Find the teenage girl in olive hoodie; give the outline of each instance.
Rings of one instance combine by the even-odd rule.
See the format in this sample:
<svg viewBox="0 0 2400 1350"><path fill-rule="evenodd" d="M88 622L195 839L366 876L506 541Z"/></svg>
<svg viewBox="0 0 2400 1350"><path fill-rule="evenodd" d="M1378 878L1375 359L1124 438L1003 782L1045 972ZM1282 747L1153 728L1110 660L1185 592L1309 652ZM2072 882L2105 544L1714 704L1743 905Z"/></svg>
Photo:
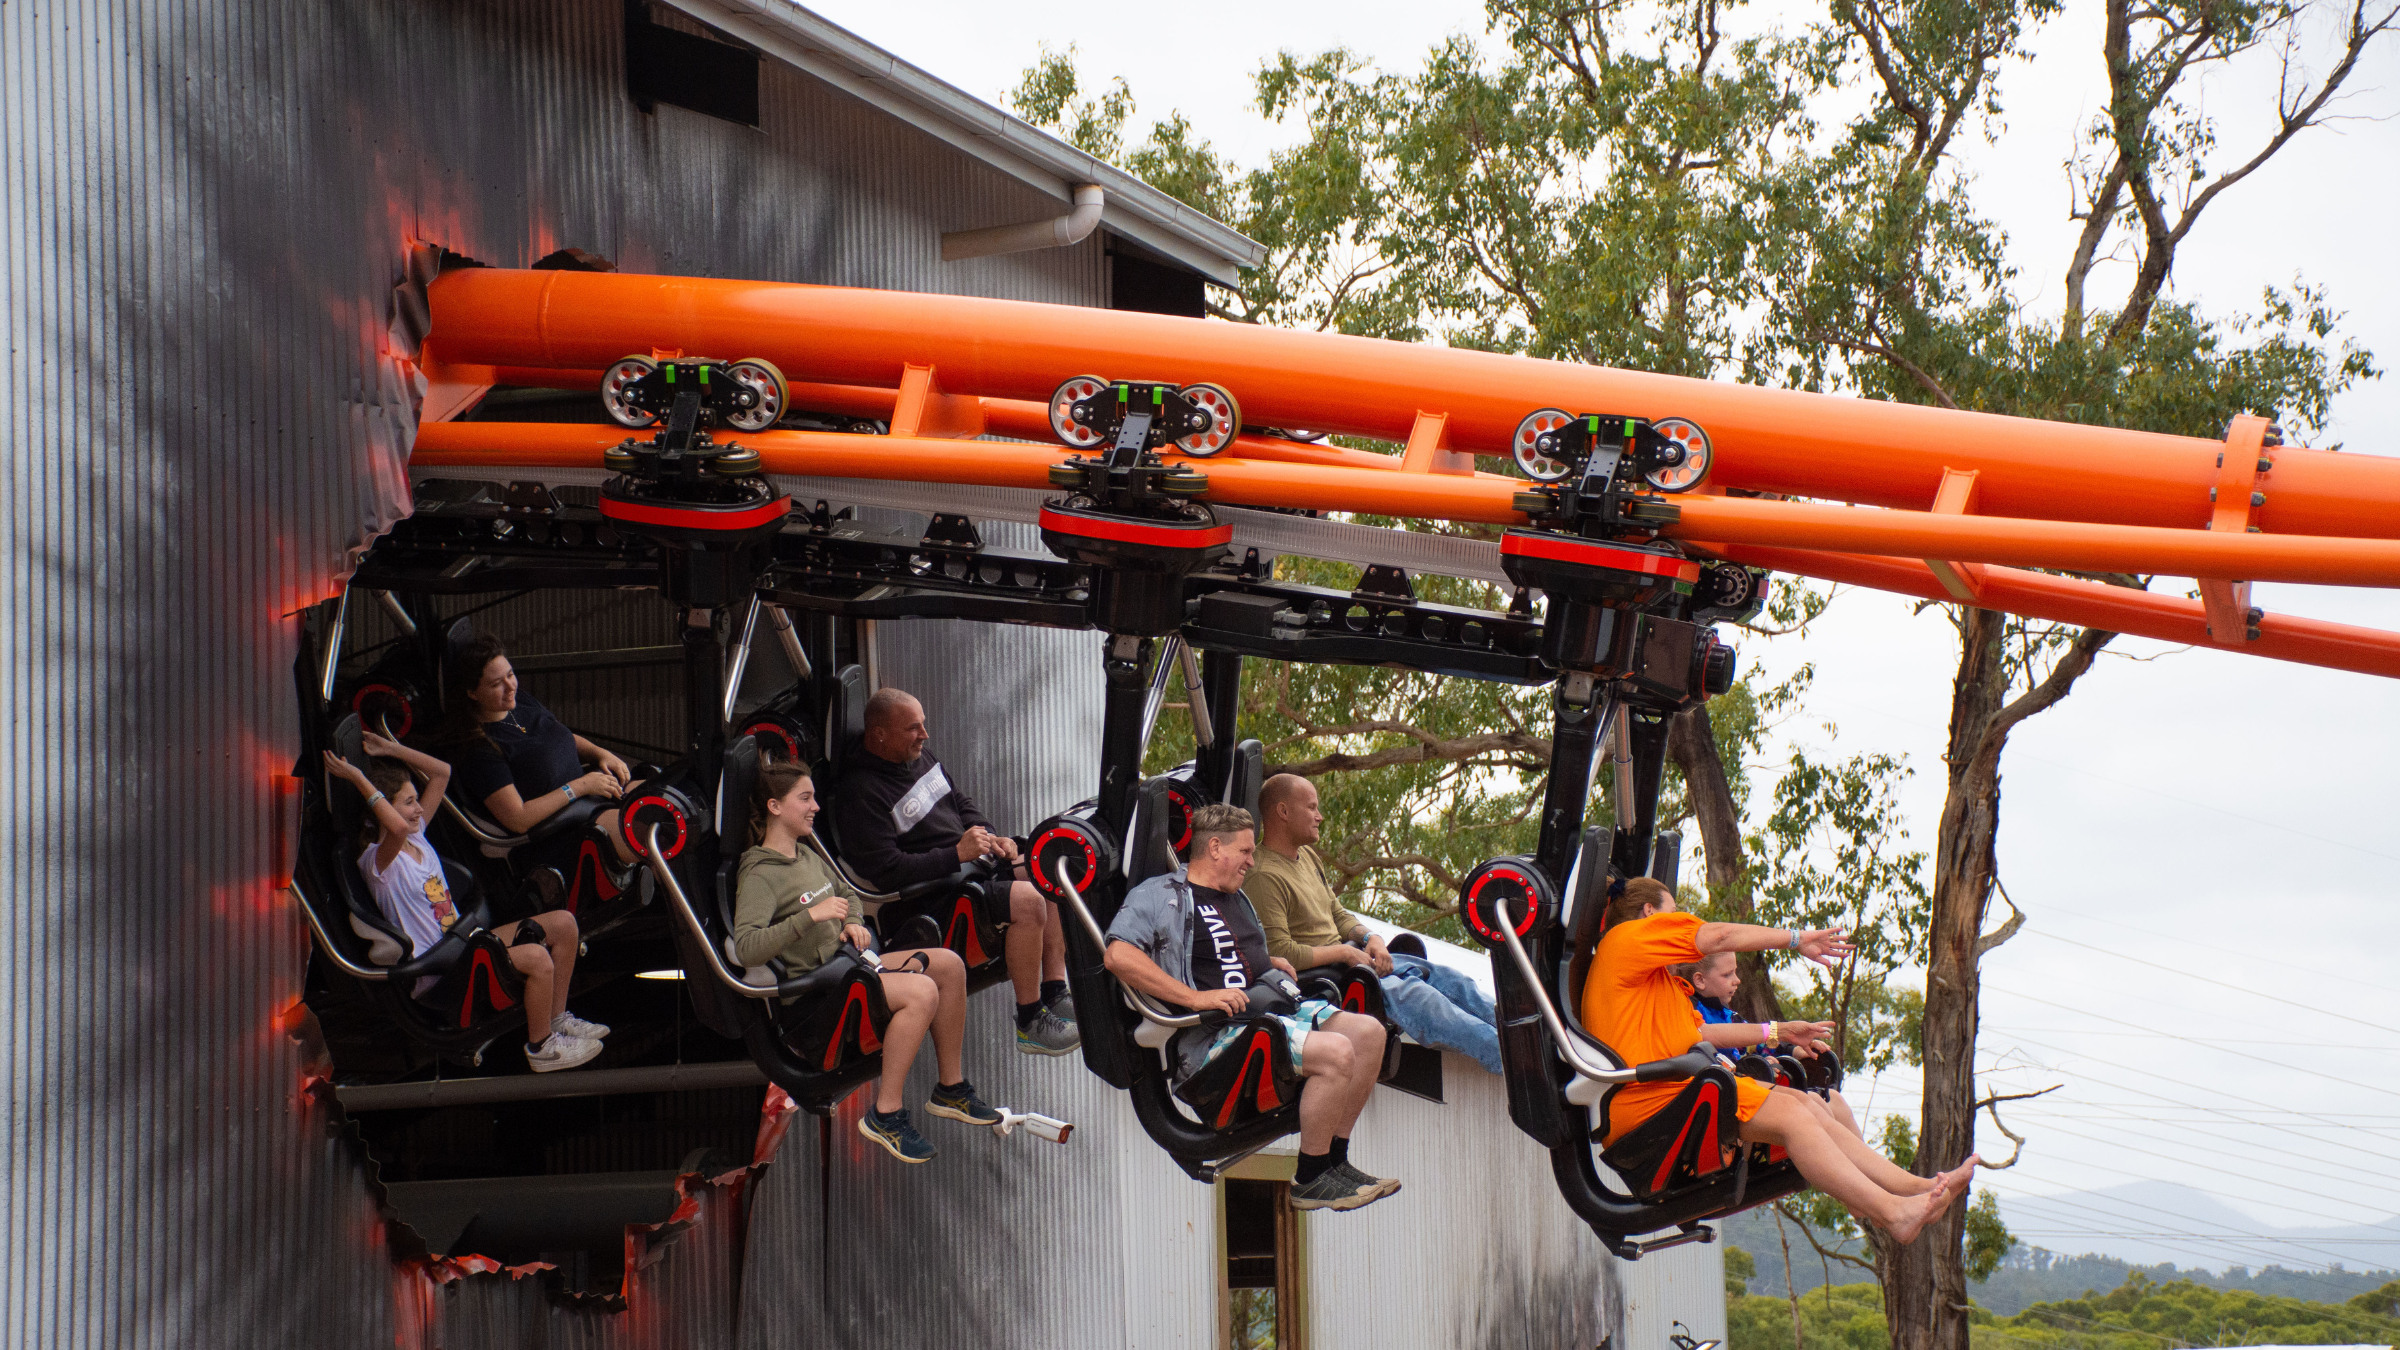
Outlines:
<svg viewBox="0 0 2400 1350"><path fill-rule="evenodd" d="M872 937L862 925L859 897L835 875L809 838L819 805L806 767L780 761L761 767L752 799L752 836L759 841L740 858L733 939L737 958L747 967L781 959L792 974L822 966L844 942L863 949ZM907 1073L930 1027L937 1055L938 1082L926 1106L928 1114L978 1125L997 1124L1003 1116L982 1102L964 1077L961 1057L967 979L961 958L945 947L885 953L880 983L893 1016L883 1033L883 1067L874 1107L861 1117L860 1132L905 1163L927 1162L936 1152L913 1127L903 1103Z"/></svg>

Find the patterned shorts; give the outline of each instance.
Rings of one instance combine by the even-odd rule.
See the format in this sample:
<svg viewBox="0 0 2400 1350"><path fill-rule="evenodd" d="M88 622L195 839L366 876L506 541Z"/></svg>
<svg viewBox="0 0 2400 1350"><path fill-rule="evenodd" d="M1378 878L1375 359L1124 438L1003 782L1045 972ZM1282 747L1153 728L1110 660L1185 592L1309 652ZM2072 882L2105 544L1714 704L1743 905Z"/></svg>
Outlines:
<svg viewBox="0 0 2400 1350"><path fill-rule="evenodd" d="M1309 1033L1343 1010L1322 1000L1303 1000L1294 1015L1270 1015L1267 1019L1282 1026L1288 1055L1295 1073L1302 1068L1303 1041ZM1202 1063L1213 1061L1237 1036L1248 1029L1249 1021L1233 1022L1222 1029L1209 1046Z"/></svg>

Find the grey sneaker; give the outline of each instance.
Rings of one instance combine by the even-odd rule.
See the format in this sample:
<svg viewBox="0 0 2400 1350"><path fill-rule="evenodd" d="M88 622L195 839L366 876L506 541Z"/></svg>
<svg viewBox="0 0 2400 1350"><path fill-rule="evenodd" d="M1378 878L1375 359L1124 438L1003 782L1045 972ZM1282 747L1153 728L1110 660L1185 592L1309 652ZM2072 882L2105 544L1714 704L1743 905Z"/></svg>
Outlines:
<svg viewBox="0 0 2400 1350"><path fill-rule="evenodd" d="M1057 998L1047 1005L1051 1012L1067 1023L1074 1024L1078 1022L1076 1005L1071 991L1062 991Z"/></svg>
<svg viewBox="0 0 2400 1350"><path fill-rule="evenodd" d="M925 1108L926 1114L980 1126L992 1126L1000 1123L1005 1116L981 1100L970 1083L963 1080L957 1084L945 1086L937 1084L930 1095Z"/></svg>
<svg viewBox="0 0 2400 1350"><path fill-rule="evenodd" d="M895 1158L904 1163L921 1164L936 1156L936 1150L914 1128L905 1108L886 1115L869 1108L859 1119L858 1130L863 1136L881 1146Z"/></svg>
<svg viewBox="0 0 2400 1350"><path fill-rule="evenodd" d="M610 1033L611 1027L586 1020L570 1013L562 1013L553 1019L551 1029L553 1033L561 1032L580 1039L596 1041L603 1039Z"/></svg>
<svg viewBox="0 0 2400 1350"><path fill-rule="evenodd" d="M1355 1185L1359 1194L1366 1196L1368 1200L1379 1199L1398 1192L1403 1184L1397 1179L1375 1177L1345 1161L1330 1169Z"/></svg>
<svg viewBox="0 0 2400 1350"><path fill-rule="evenodd" d="M588 1062L602 1052L603 1046L597 1041L554 1032L538 1046L526 1052L527 1061L534 1072L541 1073L573 1068Z"/></svg>
<svg viewBox="0 0 2400 1350"><path fill-rule="evenodd" d="M1063 1020L1052 1010L1045 1008L1028 1024L1017 1030L1017 1047L1020 1053L1053 1056L1066 1055L1080 1047L1079 1033L1075 1025Z"/></svg>
<svg viewBox="0 0 2400 1350"><path fill-rule="evenodd" d="M1328 1209L1342 1211L1358 1209L1372 1203L1390 1193L1370 1186L1363 1189L1343 1167L1329 1168L1310 1183L1294 1185L1289 1194L1290 1207L1297 1211ZM1389 1183L1396 1191L1398 1183Z"/></svg>

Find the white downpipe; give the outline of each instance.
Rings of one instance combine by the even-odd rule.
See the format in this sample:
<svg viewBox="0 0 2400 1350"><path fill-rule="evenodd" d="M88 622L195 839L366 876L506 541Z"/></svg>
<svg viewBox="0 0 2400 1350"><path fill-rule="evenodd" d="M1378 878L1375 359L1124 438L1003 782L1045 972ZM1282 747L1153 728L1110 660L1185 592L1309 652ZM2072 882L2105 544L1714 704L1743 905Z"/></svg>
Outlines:
<svg viewBox="0 0 2400 1350"><path fill-rule="evenodd" d="M1073 191L1074 208L1069 214L1045 220L945 233L941 237L941 258L946 261L1068 246L1081 242L1091 234L1101 220L1105 194L1099 185L1077 185Z"/></svg>

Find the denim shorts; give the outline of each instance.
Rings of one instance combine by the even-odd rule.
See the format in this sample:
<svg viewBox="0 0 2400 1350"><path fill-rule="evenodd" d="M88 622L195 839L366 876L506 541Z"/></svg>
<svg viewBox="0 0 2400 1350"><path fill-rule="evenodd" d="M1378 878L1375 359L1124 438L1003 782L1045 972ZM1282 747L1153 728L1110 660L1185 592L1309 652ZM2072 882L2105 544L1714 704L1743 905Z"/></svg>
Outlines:
<svg viewBox="0 0 2400 1350"><path fill-rule="evenodd" d="M1267 1019L1281 1026L1291 1064L1296 1073L1302 1068L1303 1042L1309 1033L1343 1010L1329 1003L1315 999L1302 1001L1294 1015L1269 1015ZM1221 1029L1200 1061L1204 1065L1211 1061L1239 1035L1248 1029L1250 1022L1246 1020L1232 1023Z"/></svg>

